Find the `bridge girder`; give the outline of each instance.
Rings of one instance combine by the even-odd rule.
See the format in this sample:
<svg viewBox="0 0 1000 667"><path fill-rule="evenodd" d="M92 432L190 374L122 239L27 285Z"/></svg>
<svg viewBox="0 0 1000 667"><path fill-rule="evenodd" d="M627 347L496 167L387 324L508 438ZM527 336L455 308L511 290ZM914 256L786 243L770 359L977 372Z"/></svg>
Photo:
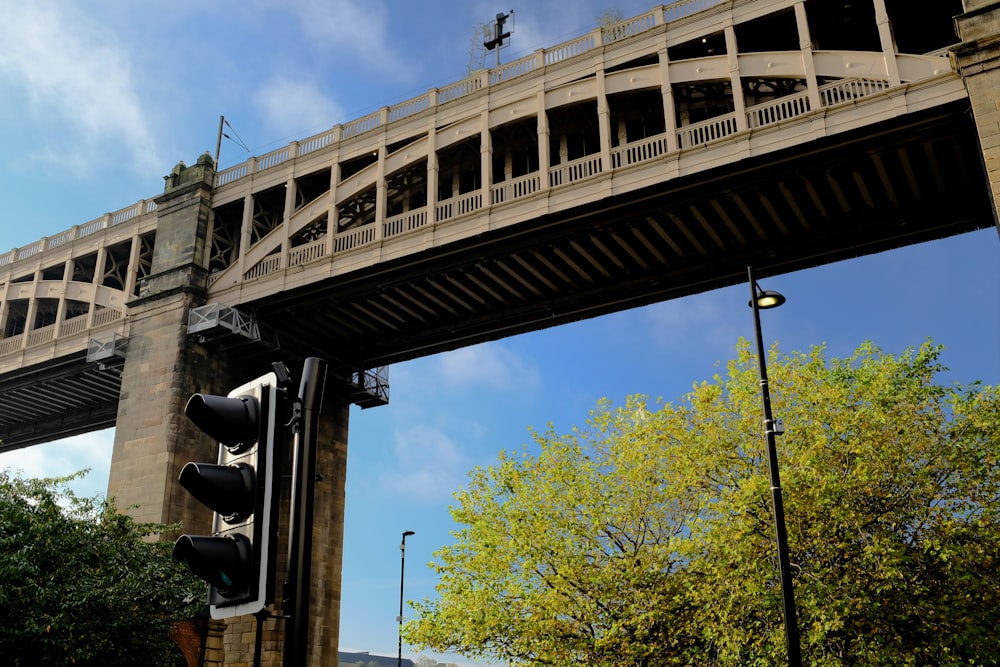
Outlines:
<svg viewBox="0 0 1000 667"><path fill-rule="evenodd" d="M746 265L755 264L765 274L782 273L994 225L986 177L978 167L980 149L966 101L756 159L743 160L705 174L674 180L624 196L593 202L565 215L548 216L526 225L513 226L239 305L316 355L335 350L340 358L363 369L725 286L745 280Z"/></svg>

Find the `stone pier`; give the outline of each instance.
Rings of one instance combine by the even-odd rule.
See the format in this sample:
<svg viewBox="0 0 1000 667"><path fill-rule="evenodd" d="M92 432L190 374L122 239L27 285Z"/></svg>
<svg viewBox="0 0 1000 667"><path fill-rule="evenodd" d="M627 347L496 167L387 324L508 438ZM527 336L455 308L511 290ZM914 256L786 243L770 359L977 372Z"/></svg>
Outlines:
<svg viewBox="0 0 1000 667"><path fill-rule="evenodd" d="M177 166L167 178L166 190L156 201L159 218L151 274L142 281L138 297L128 304L130 321L129 346L122 377L108 496L138 521L181 525L181 532L210 535L212 514L176 482L181 468L189 461L215 462L218 445L202 434L182 412L191 393L227 394L231 388L272 370L266 362L242 360L238 352L225 352L186 333L190 310L205 304L214 168L207 154L191 167ZM317 471L323 477L316 490L310 617L309 665L337 664L349 402L329 390L320 417ZM256 619L248 616L228 620L219 642L219 623L213 623L211 637L204 637L204 664L252 665ZM290 486L287 481L281 486L276 603L269 609L280 615L281 589L287 551ZM282 621L271 618L264 623L263 665L282 664ZM296 387L301 364L290 359L289 367ZM283 473L290 474L291 452L286 450ZM219 643L225 648L220 661Z"/></svg>

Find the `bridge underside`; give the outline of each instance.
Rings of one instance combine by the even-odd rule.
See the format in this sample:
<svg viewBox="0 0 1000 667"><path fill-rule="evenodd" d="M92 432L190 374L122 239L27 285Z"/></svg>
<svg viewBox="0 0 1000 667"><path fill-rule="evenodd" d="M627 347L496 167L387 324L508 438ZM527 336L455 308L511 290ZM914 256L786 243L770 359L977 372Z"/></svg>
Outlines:
<svg viewBox="0 0 1000 667"><path fill-rule="evenodd" d="M239 306L305 353L331 356L356 368L367 368L722 287L745 280L747 265L752 264L764 275L787 272L995 225L976 132L965 102L819 141L785 153L738 161L725 168L667 182L627 196L606 199L575 209L572 215L547 217L413 255L304 288Z"/></svg>
<svg viewBox="0 0 1000 667"><path fill-rule="evenodd" d="M735 162L726 167L657 185L627 196L607 198L574 209L571 215L549 216L446 245L250 303L234 304L274 333L266 345L241 339L213 342L217 345L240 345L240 358L293 360L309 355L325 356L339 372L356 371L743 282L749 263L763 276L786 272L996 225L980 147L966 101L922 114L905 114L895 121L809 143L806 147ZM0 375L0 449L14 449L114 425L120 387L119 367L89 361L83 352Z"/></svg>
<svg viewBox="0 0 1000 667"><path fill-rule="evenodd" d="M47 363L29 366L3 375L0 379L0 407L0 451L8 450L47 442L115 425L121 382L120 358L116 363L100 363L87 360L87 350L64 356Z"/></svg>

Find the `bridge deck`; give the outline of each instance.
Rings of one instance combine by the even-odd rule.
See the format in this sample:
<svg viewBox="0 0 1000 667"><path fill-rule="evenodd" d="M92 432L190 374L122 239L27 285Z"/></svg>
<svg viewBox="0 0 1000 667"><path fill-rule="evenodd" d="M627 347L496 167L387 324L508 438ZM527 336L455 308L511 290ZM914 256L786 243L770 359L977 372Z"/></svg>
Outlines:
<svg viewBox="0 0 1000 667"><path fill-rule="evenodd" d="M353 371L709 289L741 280L750 262L773 274L994 224L975 126L968 118L968 94L944 47L955 2L948 0L916 26L905 7L888 0L844 6L824 0L689 0L652 11L321 133L218 173L205 298L251 313L265 332L281 332L240 350L248 359L331 354ZM128 340L128 306L150 274L159 215L152 198L0 257L0 439L11 448L111 423L121 346L109 358L87 353L97 341ZM850 19L858 29L838 34L831 17Z"/></svg>

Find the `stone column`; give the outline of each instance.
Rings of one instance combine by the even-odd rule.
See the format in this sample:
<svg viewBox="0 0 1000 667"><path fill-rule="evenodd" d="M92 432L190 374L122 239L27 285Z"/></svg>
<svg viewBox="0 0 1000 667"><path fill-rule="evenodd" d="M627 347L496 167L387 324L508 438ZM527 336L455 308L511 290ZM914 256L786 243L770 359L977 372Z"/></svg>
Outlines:
<svg viewBox="0 0 1000 667"><path fill-rule="evenodd" d="M1000 233L1000 224L997 220L997 209L1000 204L1000 97L996 94L1000 89L1000 0L962 0L965 13L955 18L956 31L962 42L951 50L968 91L983 153L984 165L991 190L994 219Z"/></svg>
<svg viewBox="0 0 1000 667"><path fill-rule="evenodd" d="M270 365L246 364L237 355L201 343L186 333L189 310L205 303L208 272L210 199L213 175L210 157L204 156L195 167L174 169L163 195L157 199L158 221L151 273L141 283L139 297L129 302L130 332L123 374L108 492L120 508L141 522L180 523L184 533L210 535L212 513L177 483L180 470L188 461L215 462L218 446L182 414L187 400L193 392L220 394L271 370ZM341 578L349 402L335 390L341 383L330 377L319 424L317 472L323 477L316 485L309 629L309 665L335 665L339 642ZM246 665L252 663L256 622L252 615L212 624L206 643L205 665ZM289 483L284 483L279 500L279 531L275 603L271 609L280 614L288 539ZM263 664L277 666L282 662L283 621L271 617L263 625ZM296 385L301 364L288 362ZM291 473L291 450L289 446L284 466Z"/></svg>
<svg viewBox="0 0 1000 667"><path fill-rule="evenodd" d="M346 479L348 442L349 403L329 389L335 383L332 377L327 380L326 400L320 415L318 434L317 473L321 478L316 482L312 550L312 577L310 597L309 649L308 664L317 667L336 665L339 648L340 607L341 603Z"/></svg>
<svg viewBox="0 0 1000 667"><path fill-rule="evenodd" d="M333 391L338 383L331 376L327 381L327 389L319 420L317 436L317 480L315 488L308 637L307 665L317 667L336 665L339 648L339 636L342 570L349 403ZM278 520L279 538L277 556L275 603L271 608L275 613L291 613L291 609L282 611L283 587L287 572L289 525L289 500L291 496L292 442L289 436L282 465L283 473ZM230 620L225 637L225 664L244 666L253 663L254 635L257 621L252 615ZM284 619L270 618L263 623L262 666L281 667L283 660ZM299 366L294 371L293 384L298 387Z"/></svg>
<svg viewBox="0 0 1000 667"><path fill-rule="evenodd" d="M156 200L158 209L157 233L150 275L141 282L139 297L128 303L130 323L128 349L122 373L122 383L107 497L115 497L118 507L142 522L182 523L184 532L207 534L212 516L176 482L180 469L187 461L215 461L216 449L182 413L190 393L221 391L236 379L228 371L229 364L188 337L187 320L190 309L203 304L207 277L209 201L213 171L210 158L188 169L179 164L169 178L165 193Z"/></svg>

